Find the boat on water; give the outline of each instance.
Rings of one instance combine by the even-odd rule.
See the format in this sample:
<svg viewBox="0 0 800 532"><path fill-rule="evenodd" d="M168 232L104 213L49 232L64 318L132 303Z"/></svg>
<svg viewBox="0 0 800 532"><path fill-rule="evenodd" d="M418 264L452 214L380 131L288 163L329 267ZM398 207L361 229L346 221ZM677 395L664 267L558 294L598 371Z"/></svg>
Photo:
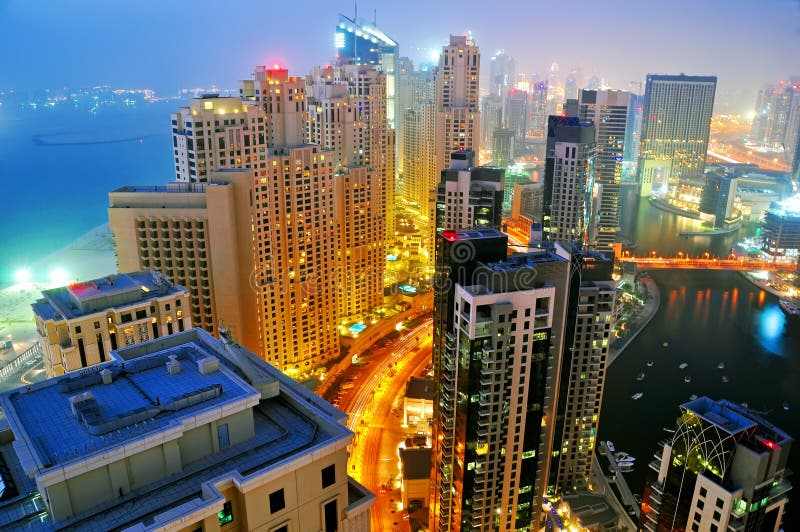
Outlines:
<svg viewBox="0 0 800 532"><path fill-rule="evenodd" d="M785 411L788 411L790 408L788 403L783 403L783 405L782 406Z"/></svg>
<svg viewBox="0 0 800 532"><path fill-rule="evenodd" d="M645 377L645 375L642 371L642 373L639 373L636 378L637 381L643 381Z"/></svg>
<svg viewBox="0 0 800 532"><path fill-rule="evenodd" d="M686 376L684 379L685 384L686 383L690 383L691 382L691 378L690 376Z"/></svg>
<svg viewBox="0 0 800 532"><path fill-rule="evenodd" d="M619 470L624 473L630 472L632 471L634 467L634 463L632 462L620 462L622 463L618 463Z"/></svg>
<svg viewBox="0 0 800 532"><path fill-rule="evenodd" d="M654 361L650 360L646 363L647 367L653 367L654 363Z"/></svg>
<svg viewBox="0 0 800 532"><path fill-rule="evenodd" d="M725 364L722 362L721 362L717 365L717 369L721 369L719 370L725 369Z"/></svg>
<svg viewBox="0 0 800 532"><path fill-rule="evenodd" d="M786 314L794 316L800 316L800 305L792 301L785 299L779 299L779 306Z"/></svg>
<svg viewBox="0 0 800 532"><path fill-rule="evenodd" d="M723 383L727 383L729 382L729 378L728 377L723 375L722 377L722 381Z"/></svg>
<svg viewBox="0 0 800 532"><path fill-rule="evenodd" d="M632 399L637 400L641 398L644 394L641 392L636 392L632 397Z"/></svg>
<svg viewBox="0 0 800 532"><path fill-rule="evenodd" d="M746 409L749 408L749 404L747 402L743 402L742 401L741 406Z"/></svg>
<svg viewBox="0 0 800 532"><path fill-rule="evenodd" d="M662 347L666 347L665 348L669 346L669 342L666 341L662 343Z"/></svg>
<svg viewBox="0 0 800 532"><path fill-rule="evenodd" d="M688 367L688 363L684 362L679 365L679 369L686 369Z"/></svg>
<svg viewBox="0 0 800 532"><path fill-rule="evenodd" d="M610 441L606 441L606 446L611 453L615 452L615 447L613 442L609 440Z"/></svg>
<svg viewBox="0 0 800 532"><path fill-rule="evenodd" d="M699 397L695 394L691 394L689 398L693 401L697 399Z"/></svg>

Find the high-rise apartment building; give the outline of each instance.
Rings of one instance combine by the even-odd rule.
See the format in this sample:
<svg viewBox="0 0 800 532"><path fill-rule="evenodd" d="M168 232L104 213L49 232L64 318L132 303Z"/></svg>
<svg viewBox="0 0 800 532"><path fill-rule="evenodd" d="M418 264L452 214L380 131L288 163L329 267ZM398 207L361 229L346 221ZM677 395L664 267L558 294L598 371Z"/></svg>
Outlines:
<svg viewBox="0 0 800 532"><path fill-rule="evenodd" d="M624 160L626 162L638 163L641 144L641 134L644 99L643 95L630 92L629 112L626 122L625 144L623 152Z"/></svg>
<svg viewBox="0 0 800 532"><path fill-rule="evenodd" d="M528 129L532 136L539 138L545 137L547 129L548 107L547 103L548 97L548 82L546 80L535 82L532 87L531 96L531 106L530 123Z"/></svg>
<svg viewBox="0 0 800 532"><path fill-rule="evenodd" d="M216 169L206 183L190 185L175 184L164 187L125 187L110 194L109 220L115 239L119 268L123 271L151 268L162 271L171 279L186 286L192 295L192 320L211 331L220 318L227 326L233 326L244 345L289 374L309 370L339 356L338 323L340 307L337 286L336 258L340 244L334 214L334 152L297 142L290 148L268 148L264 155L265 170Z"/></svg>
<svg viewBox="0 0 800 532"><path fill-rule="evenodd" d="M496 230L440 231L437 246L434 315L434 368L437 384L434 406L434 479L436 504L432 505L431 530L511 530L532 527L538 522L550 455L553 378L558 372L570 259L563 249L506 256L507 237Z"/></svg>
<svg viewBox="0 0 800 532"><path fill-rule="evenodd" d="M62 375L0 395L0 401L6 420L0 431L2 461L3 495L0 505L0 528L12 530L268 530L274 532L336 530L367 532L370 528L369 510L376 497L347 475L347 448L354 434L343 426L347 416L225 336L220 342L198 328L110 352L110 360L80 375Z"/></svg>
<svg viewBox="0 0 800 532"><path fill-rule="evenodd" d="M502 128L503 124L503 99L498 96L491 96L481 99L481 145L494 148L494 133L496 129ZM493 153L493 159L497 155Z"/></svg>
<svg viewBox="0 0 800 532"><path fill-rule="evenodd" d="M176 181L186 183L205 182L213 169L220 168L250 168L259 157L260 149L266 145L269 126L262 109L258 106L245 104L240 97L220 97L214 93L190 100L189 105L172 114L172 134Z"/></svg>
<svg viewBox="0 0 800 532"><path fill-rule="evenodd" d="M554 433L549 474L548 494L562 494L588 487L602 403L615 300L616 284L612 279L613 258L602 253L582 250L566 245L572 264L569 277L566 324L558 390L558 399L553 420Z"/></svg>
<svg viewBox="0 0 800 532"><path fill-rule="evenodd" d="M413 108L406 108L402 125L404 142L402 156L404 168L402 178L402 191L405 201L418 207L421 213L428 213L431 190L435 189L437 183L435 145L435 130L436 116L435 105L431 100L419 104Z"/></svg>
<svg viewBox="0 0 800 532"><path fill-rule="evenodd" d="M639 163L637 169L641 195L648 196L653 189L664 190L670 185L676 185L681 178L699 177L703 175L708 144L717 78L712 76L658 75L648 74L646 82Z"/></svg>
<svg viewBox="0 0 800 532"><path fill-rule="evenodd" d="M544 183L544 213L543 226L546 240L571 242L581 245L586 244L592 206L592 193L594 177L595 139L595 128L593 124L581 122L578 116L550 116L548 120L547 146Z"/></svg>
<svg viewBox="0 0 800 532"><path fill-rule="evenodd" d="M791 489L787 464L792 438L780 429L752 412L726 400L716 401L704 396L680 405L681 415L677 420L674 433L656 452L656 459L648 464L651 470L644 491L638 530L654 532L684 530L688 532L745 530L779 532L788 504L788 493Z"/></svg>
<svg viewBox="0 0 800 532"><path fill-rule="evenodd" d="M515 157L524 151L527 128L527 123L529 96L528 91L512 89L507 92L505 103L504 120L505 127L513 131L514 137L514 152L511 157Z"/></svg>
<svg viewBox="0 0 800 532"><path fill-rule="evenodd" d="M388 149L387 142L394 135L387 135L384 100L384 75L368 65L349 65L340 67L316 67L308 77L307 86L309 116L306 141L331 150L336 154L334 165L336 169L334 190L335 202L334 214L340 243L337 250L337 263L340 317L351 316L365 312L381 304L383 299L383 274L385 266L386 225L389 219L394 217L393 200L387 201L387 183L394 181L393 149ZM387 165L387 158L391 158L392 164Z"/></svg>
<svg viewBox="0 0 800 532"><path fill-rule="evenodd" d="M164 275L151 269L123 274L119 274L42 291L42 297L32 305L39 341L43 348L43 363L48 378L102 363L110 359L109 353L117 348L136 344L191 328L190 300L188 291L181 286L176 286Z"/></svg>
<svg viewBox="0 0 800 532"><path fill-rule="evenodd" d="M465 151L451 154L451 168L442 171L437 191L436 214L436 230L475 228L500 228L502 217L502 208L504 192L504 170L499 168L479 167L474 166L474 152Z"/></svg>
<svg viewBox="0 0 800 532"><path fill-rule="evenodd" d="M437 113L436 130L436 166L437 174L450 166L450 153L462 150L471 150L479 155L480 141L479 78L480 72L480 53L478 47L470 37L450 35L450 44L443 47L439 60L439 67L436 79L436 109Z"/></svg>
<svg viewBox="0 0 800 532"><path fill-rule="evenodd" d="M595 204L596 210L591 213L588 241L597 250L610 251L615 241L620 224L619 186L621 181L630 99L630 95L627 91L609 90L596 91L583 90L579 91L579 115L581 122L595 124L595 135L594 194L600 198Z"/></svg>

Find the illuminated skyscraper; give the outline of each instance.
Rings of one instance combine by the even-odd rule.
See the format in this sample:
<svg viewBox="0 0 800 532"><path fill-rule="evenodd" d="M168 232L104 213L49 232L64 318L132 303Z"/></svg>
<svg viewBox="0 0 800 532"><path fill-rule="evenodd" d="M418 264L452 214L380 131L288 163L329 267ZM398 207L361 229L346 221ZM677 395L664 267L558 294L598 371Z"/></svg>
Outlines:
<svg viewBox="0 0 800 532"><path fill-rule="evenodd" d="M340 67L315 67L309 76L307 89L309 117L305 141L335 151L335 205L334 212L339 240L337 252L337 265L340 312L341 318L360 314L378 306L383 302L383 276L385 265L385 227L388 215L386 193L387 183L394 174L394 167L387 171L386 156L388 155L384 100L384 74L367 65L348 65Z"/></svg>
<svg viewBox="0 0 800 532"><path fill-rule="evenodd" d="M653 189L665 189L668 185L677 184L681 177L701 177L704 171L717 78L713 76L656 75L649 74L646 81L640 155L637 169L641 195L648 196Z"/></svg>
<svg viewBox="0 0 800 532"><path fill-rule="evenodd" d="M440 531L525 529L538 522L549 460L552 427L550 423L552 392L550 384L560 356L560 343L564 322L569 258L561 252L543 251L506 257L507 237L495 229L444 231L438 234L434 304L434 368L437 384L434 406L434 466L435 504L431 505L431 530Z"/></svg>
<svg viewBox="0 0 800 532"><path fill-rule="evenodd" d="M437 112L436 139L437 172L450 167L450 156L452 152L463 150L471 150L479 154L480 115L479 98L480 52L472 39L466 36L451 36L449 45L444 46L439 61L439 68L436 79L436 108Z"/></svg>
<svg viewBox="0 0 800 532"><path fill-rule="evenodd" d="M514 139L514 149L512 155L512 159L524 152L527 124L529 96L528 92L523 90L511 89L506 96L504 116L505 127L513 131Z"/></svg>
<svg viewBox="0 0 800 532"><path fill-rule="evenodd" d="M594 174L595 139L595 128L593 124L582 123L577 116L550 116L548 121L547 154L545 169L544 214L543 227L546 239L554 242L559 241L571 242L582 246L586 243L591 205Z"/></svg>
<svg viewBox="0 0 800 532"><path fill-rule="evenodd" d="M489 68L489 92L490 96L499 97L504 97L508 90L514 87L516 79L515 63L513 58L506 54L503 50L499 50L495 55L491 57Z"/></svg>
<svg viewBox="0 0 800 532"><path fill-rule="evenodd" d="M646 532L681 530L694 532L744 530L779 532L789 502L788 493L792 487L788 478L791 472L786 468L793 439L783 431L752 412L726 400L716 401L704 396L683 404L672 435L657 449L656 459L649 464L650 470L644 492L638 531Z"/></svg>
<svg viewBox="0 0 800 532"><path fill-rule="evenodd" d="M595 158L594 171L595 175L591 217L589 224L588 242L598 250L610 251L614 243L620 223L619 186L621 178L630 99L630 95L627 91L605 90L599 91L581 90L579 94L579 116L582 123L592 122L595 127Z"/></svg>
<svg viewBox="0 0 800 532"><path fill-rule="evenodd" d="M612 320L615 300L615 283L612 279L613 261L611 256L592 251L583 251L567 244L572 264L569 277L566 324L564 329L562 358L556 395L558 399L555 409L554 430L548 488L548 494L563 494L576 489L588 487L599 423L611 335Z"/></svg>

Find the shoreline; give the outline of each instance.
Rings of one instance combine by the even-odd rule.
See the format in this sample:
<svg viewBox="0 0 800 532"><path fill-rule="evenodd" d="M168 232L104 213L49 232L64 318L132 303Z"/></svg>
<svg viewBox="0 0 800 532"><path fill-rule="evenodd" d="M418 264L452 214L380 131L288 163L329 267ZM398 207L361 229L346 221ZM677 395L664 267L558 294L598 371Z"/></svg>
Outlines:
<svg viewBox="0 0 800 532"><path fill-rule="evenodd" d="M647 293L644 305L639 316L639 320L635 330L631 331L622 339L622 343L618 347L610 346L607 367L618 357L650 322L657 312L660 306L661 297L659 288L650 276L639 277L645 288Z"/></svg>

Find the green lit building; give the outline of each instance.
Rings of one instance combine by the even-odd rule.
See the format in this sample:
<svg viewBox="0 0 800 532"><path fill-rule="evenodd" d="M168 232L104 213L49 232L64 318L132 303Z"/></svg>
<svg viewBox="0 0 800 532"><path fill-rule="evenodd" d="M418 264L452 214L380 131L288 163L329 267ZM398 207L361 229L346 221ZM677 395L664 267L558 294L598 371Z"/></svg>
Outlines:
<svg viewBox="0 0 800 532"><path fill-rule="evenodd" d="M752 412L725 400L717 401L704 397L683 404L672 438L664 442L649 466L652 471L644 489L642 508L638 530L651 532L682 531L779 531L789 500L787 495L791 488L786 467L792 440L790 436Z"/></svg>

